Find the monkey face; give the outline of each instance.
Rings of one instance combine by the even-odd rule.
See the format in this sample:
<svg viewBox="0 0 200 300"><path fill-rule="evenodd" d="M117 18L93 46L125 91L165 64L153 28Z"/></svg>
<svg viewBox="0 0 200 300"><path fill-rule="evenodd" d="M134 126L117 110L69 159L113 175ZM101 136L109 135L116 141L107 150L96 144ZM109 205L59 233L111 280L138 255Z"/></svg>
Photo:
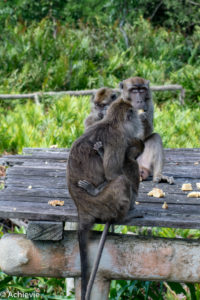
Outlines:
<svg viewBox="0 0 200 300"><path fill-rule="evenodd" d="M128 101L130 101L133 106L136 110L143 110L144 112L147 111L147 102L149 98L149 94L148 96L149 90L149 82L146 80L142 78L138 77L134 77L123 81L123 82L120 83L120 87L123 91L123 98Z"/></svg>
<svg viewBox="0 0 200 300"><path fill-rule="evenodd" d="M107 88L100 88L96 93L93 99L93 107L99 119L103 119L106 114L107 110L111 103L117 99L119 95L120 94L116 92L111 89Z"/></svg>
<svg viewBox="0 0 200 300"><path fill-rule="evenodd" d="M104 103L95 103L95 109L99 118L99 119L103 119L104 115L105 116L109 105Z"/></svg>
<svg viewBox="0 0 200 300"><path fill-rule="evenodd" d="M145 87L146 86L139 86L134 85L128 89L128 99L131 99L128 101L130 101L134 108L138 110L141 109L145 111L147 110L147 105L145 100L146 100L147 91Z"/></svg>

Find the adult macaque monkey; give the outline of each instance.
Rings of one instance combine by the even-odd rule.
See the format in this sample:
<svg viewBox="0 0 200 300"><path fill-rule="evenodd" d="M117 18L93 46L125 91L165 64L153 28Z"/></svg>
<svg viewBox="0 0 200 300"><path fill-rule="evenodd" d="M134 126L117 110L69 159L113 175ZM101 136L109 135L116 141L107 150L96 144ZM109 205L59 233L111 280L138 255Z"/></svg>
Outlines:
<svg viewBox="0 0 200 300"><path fill-rule="evenodd" d="M174 183L173 177L164 176L162 173L164 161L164 154L162 140L159 134L153 132L153 114L154 110L152 98L150 89L148 81L140 77L132 77L125 80L120 83L120 88L122 91L122 96L125 100L129 101L138 112L140 118L143 124L144 130L143 135L141 137L145 144L145 148L143 153L139 156L137 160L139 164L141 178L144 180L152 173L154 182L166 182L170 184Z"/></svg>
<svg viewBox="0 0 200 300"><path fill-rule="evenodd" d="M104 87L99 89L98 89L94 95L92 95L91 100L91 111L90 115L86 118L85 123L85 127L87 130L87 128L103 118L105 115L107 111L108 107L111 103L117 99L120 94L120 93L110 88Z"/></svg>
<svg viewBox="0 0 200 300"><path fill-rule="evenodd" d="M91 126L84 134L73 143L68 159L67 170L67 179L69 192L77 207L78 213L78 236L80 251L82 280L81 281L81 300L89 300L93 282L98 266L110 223L122 219L127 213L129 209L135 201L138 192L139 182L139 169L138 164L133 157L139 155L143 150L144 144L137 137L141 135L142 125L137 113L129 102L122 99L118 99L111 104L104 119ZM101 239L97 256L90 278L87 289L88 275L87 253L88 235L89 231L93 224L100 221L107 222ZM130 149L134 150L129 152Z"/></svg>

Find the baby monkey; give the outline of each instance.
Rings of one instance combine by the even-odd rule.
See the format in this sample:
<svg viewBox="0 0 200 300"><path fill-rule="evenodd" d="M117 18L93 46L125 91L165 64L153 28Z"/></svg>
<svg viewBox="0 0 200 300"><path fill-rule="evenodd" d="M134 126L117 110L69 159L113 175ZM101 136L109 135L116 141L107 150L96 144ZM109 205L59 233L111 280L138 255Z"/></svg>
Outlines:
<svg viewBox="0 0 200 300"><path fill-rule="evenodd" d="M81 300L89 300L92 286L98 266L110 223L118 221L124 218L136 199L139 186L139 168L135 158L142 153L144 147L143 142L138 139L142 131L142 124L138 115L129 102L119 98L110 105L104 118L92 126L88 128L84 134L73 143L68 159L67 170L67 180L69 192L76 205L78 212L78 235L81 263ZM88 260L87 256L88 234L92 226L95 222L105 222L106 224L100 243L95 263L88 284Z"/></svg>
<svg viewBox="0 0 200 300"><path fill-rule="evenodd" d="M85 129L87 129L87 128L103 118L105 115L110 104L118 98L120 94L120 92L118 92L112 89L107 87L103 87L103 88L98 89L94 95L92 95L91 100L91 112L84 122L85 124Z"/></svg>

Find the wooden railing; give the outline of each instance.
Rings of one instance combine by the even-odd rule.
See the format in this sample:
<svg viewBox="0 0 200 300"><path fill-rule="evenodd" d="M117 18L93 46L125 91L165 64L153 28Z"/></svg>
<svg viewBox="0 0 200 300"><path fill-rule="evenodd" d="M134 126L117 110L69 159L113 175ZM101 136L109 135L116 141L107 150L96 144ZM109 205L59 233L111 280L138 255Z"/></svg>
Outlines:
<svg viewBox="0 0 200 300"><path fill-rule="evenodd" d="M96 89L91 89L89 90L69 91L63 91L55 92L51 91L49 92L36 92L24 94L0 94L0 99L8 99L12 100L17 99L30 99L30 98L34 99L35 103L39 105L39 98L43 96L61 96L65 95L76 96L85 96L94 94L96 91ZM151 86L151 90L154 91L176 91L176 90L180 91L179 98L180 104L184 104L185 91L181 85L173 84L171 85L170 85ZM115 89L116 91L120 91L119 89Z"/></svg>

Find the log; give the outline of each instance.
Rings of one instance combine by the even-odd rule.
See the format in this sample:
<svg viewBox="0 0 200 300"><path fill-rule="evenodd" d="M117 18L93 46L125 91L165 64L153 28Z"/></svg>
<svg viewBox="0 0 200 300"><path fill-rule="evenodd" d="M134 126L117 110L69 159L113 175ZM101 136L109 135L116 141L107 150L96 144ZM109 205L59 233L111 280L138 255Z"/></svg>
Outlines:
<svg viewBox="0 0 200 300"><path fill-rule="evenodd" d="M109 234L103 252L94 286L92 292L91 300L95 299L107 299L109 290L109 283L111 279L140 280L168 281L177 282L200 282L200 246L199 241L190 240L132 236L134 235ZM0 266L1 270L9 275L21 276L60 277L80 277L80 263L79 250L76 232L69 231L66 232L62 241L56 242L50 242L30 241L24 235L6 234L0 241ZM91 270L95 257L100 237L100 232L91 232L89 247L89 269ZM77 300L79 294L77 290Z"/></svg>
<svg viewBox="0 0 200 300"><path fill-rule="evenodd" d="M34 99L36 104L39 104L39 97L46 96L61 96L65 95L74 96L86 96L94 94L97 90L98 89L92 89L88 90L72 91L68 91L52 92L54 91L46 92L36 92L25 94L0 94L0 99L8 99L12 100L17 99L31 98ZM180 90L180 95L179 99L182 105L184 102L185 92L182 86L177 84L172 84L170 85L151 86L151 90L154 91L173 91ZM119 89L113 89L119 92L121 90Z"/></svg>

